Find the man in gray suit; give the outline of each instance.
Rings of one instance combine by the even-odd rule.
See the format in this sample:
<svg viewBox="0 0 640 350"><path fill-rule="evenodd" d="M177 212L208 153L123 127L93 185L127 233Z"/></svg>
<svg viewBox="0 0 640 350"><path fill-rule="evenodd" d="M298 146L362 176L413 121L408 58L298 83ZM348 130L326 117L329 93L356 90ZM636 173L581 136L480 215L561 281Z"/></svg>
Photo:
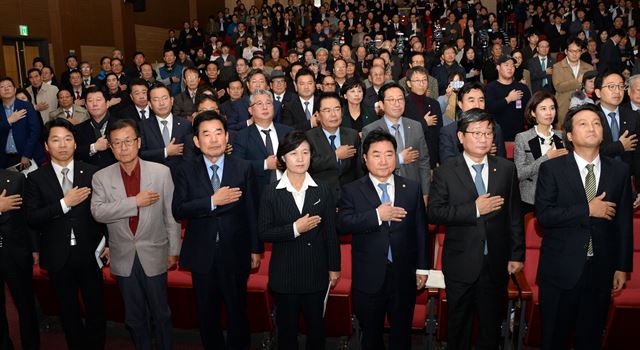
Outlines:
<svg viewBox="0 0 640 350"><path fill-rule="evenodd" d="M111 149L118 162L101 170L94 175L92 183L94 191L91 202L91 211L96 221L107 224L108 229L111 264L111 272L116 275L125 305L125 320L137 349L151 349L150 318L154 320L156 349L172 349L172 335L171 314L167 300L167 269L175 266L180 250L180 226L173 217L171 209L174 187L169 169L163 165L138 159L138 154L141 144L140 133L134 120L122 119L109 124L106 133Z"/></svg>
<svg viewBox="0 0 640 350"><path fill-rule="evenodd" d="M430 174L429 154L421 123L408 118L403 118L405 106L405 96L403 90L398 83L392 82L382 86L379 91L379 108L384 111L384 117L364 127L362 131L362 139L365 139L367 134L373 130L379 129L389 133L395 137L398 145L397 149L398 161L398 166L396 170L396 174L410 179L420 183L426 206L429 192Z"/></svg>

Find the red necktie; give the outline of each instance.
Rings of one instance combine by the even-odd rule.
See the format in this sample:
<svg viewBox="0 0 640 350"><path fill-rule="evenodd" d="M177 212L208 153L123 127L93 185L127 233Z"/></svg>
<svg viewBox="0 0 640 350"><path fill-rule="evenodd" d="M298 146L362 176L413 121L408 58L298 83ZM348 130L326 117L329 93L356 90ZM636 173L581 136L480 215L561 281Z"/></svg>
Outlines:
<svg viewBox="0 0 640 350"><path fill-rule="evenodd" d="M77 89L76 91L76 99L81 99L81 96L79 91Z"/></svg>

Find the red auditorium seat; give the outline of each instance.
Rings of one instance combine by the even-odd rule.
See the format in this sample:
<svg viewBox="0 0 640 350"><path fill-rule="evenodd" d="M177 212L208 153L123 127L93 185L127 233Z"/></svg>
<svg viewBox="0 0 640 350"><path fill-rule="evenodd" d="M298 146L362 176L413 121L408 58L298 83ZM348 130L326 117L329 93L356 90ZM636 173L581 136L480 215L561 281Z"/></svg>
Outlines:
<svg viewBox="0 0 640 350"><path fill-rule="evenodd" d="M505 141L506 157L508 159L513 160L514 156L514 152L515 144L513 141Z"/></svg>
<svg viewBox="0 0 640 350"><path fill-rule="evenodd" d="M343 337L349 340L354 332L353 321L353 303L351 290L352 280L352 271L351 248L351 244L340 244L341 254L341 277L335 287L331 290L327 304L325 323L325 332L327 337Z"/></svg>
<svg viewBox="0 0 640 350"><path fill-rule="evenodd" d="M273 309L273 303L268 286L268 271L271 254L271 250L265 250L259 269L251 273L247 285L247 308L249 316L250 329L252 333L268 333L266 340L270 340L274 336L272 333L275 328L272 315Z"/></svg>
<svg viewBox="0 0 640 350"><path fill-rule="evenodd" d="M537 221L531 213L525 217L525 233L526 255L523 271L526 280L532 292L532 301L528 308L527 315L528 332L525 338L525 343L529 346L539 346L541 343L541 331L540 318L539 295L537 281L536 279L542 238L542 228L538 225Z"/></svg>
<svg viewBox="0 0 640 350"><path fill-rule="evenodd" d="M640 342L640 334L638 331L638 321L640 318L640 218L633 218L634 243L633 264L633 271L627 281L624 289L619 293L612 295L612 302L607 322L607 330L605 334L604 347L607 349L637 349Z"/></svg>
<svg viewBox="0 0 640 350"><path fill-rule="evenodd" d="M56 299L51 287L49 280L47 270L41 269L39 265L33 265L33 272L34 292L40 306L45 315L51 316L60 314L59 312Z"/></svg>

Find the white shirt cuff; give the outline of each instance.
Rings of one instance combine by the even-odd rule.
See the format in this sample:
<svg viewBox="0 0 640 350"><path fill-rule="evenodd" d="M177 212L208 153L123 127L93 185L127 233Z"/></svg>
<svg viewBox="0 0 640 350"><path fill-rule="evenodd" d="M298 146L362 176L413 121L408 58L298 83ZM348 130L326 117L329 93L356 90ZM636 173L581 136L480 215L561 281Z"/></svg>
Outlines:
<svg viewBox="0 0 640 350"><path fill-rule="evenodd" d="M379 210L376 207L376 214L378 222L378 226L381 226L382 225L382 221L379 214Z"/></svg>
<svg viewBox="0 0 640 350"><path fill-rule="evenodd" d="M263 163L263 170L266 170L264 171L268 170L267 162L266 158Z"/></svg>
<svg viewBox="0 0 640 350"><path fill-rule="evenodd" d="M67 206L64 200L64 198L63 197L60 201L61 207L64 214L68 213L69 212L71 208Z"/></svg>
<svg viewBox="0 0 640 350"><path fill-rule="evenodd" d="M429 275L429 271L427 270L417 269L416 271L416 275L420 275L427 276Z"/></svg>
<svg viewBox="0 0 640 350"><path fill-rule="evenodd" d="M168 156L167 152L167 148L165 146L164 151L164 158L167 158Z"/></svg>
<svg viewBox="0 0 640 350"><path fill-rule="evenodd" d="M404 160L402 154L400 153L398 153L398 156L399 164L402 165L404 164Z"/></svg>
<svg viewBox="0 0 640 350"><path fill-rule="evenodd" d="M94 143L90 145L89 156L92 156L96 154L97 152L95 147L95 143Z"/></svg>
<svg viewBox="0 0 640 350"><path fill-rule="evenodd" d="M296 227L295 221L293 224L293 228L294 238L296 238L300 236L301 235L298 231Z"/></svg>
<svg viewBox="0 0 640 350"><path fill-rule="evenodd" d="M477 205L476 203L476 218L479 218L481 215Z"/></svg>

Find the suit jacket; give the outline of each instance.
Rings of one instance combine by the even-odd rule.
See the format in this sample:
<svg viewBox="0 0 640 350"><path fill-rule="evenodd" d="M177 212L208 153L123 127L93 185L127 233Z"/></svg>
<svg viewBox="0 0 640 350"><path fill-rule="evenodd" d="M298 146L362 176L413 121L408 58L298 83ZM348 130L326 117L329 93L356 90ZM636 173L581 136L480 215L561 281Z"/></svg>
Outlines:
<svg viewBox="0 0 640 350"><path fill-rule="evenodd" d="M592 239L594 256L592 260L593 285L611 286L614 270L631 272L633 262L632 193L628 166L601 154L601 174L597 188L596 197L606 191L604 200L616 203L616 215L610 220L589 217L589 210L580 173L573 152L568 155L544 162L540 167L536 192L536 216L544 231L538 268L538 280L540 284L547 283L561 289L570 289L575 286L583 270L587 258L586 249L590 235Z"/></svg>
<svg viewBox="0 0 640 350"><path fill-rule="evenodd" d="M147 190L157 192L161 199L148 207L137 208L135 197L127 197L121 173L121 167L119 163L114 164L95 173L92 183L93 187L93 195L91 199L91 212L96 220L107 225L111 258L111 271L115 276L130 277L135 255L137 254L146 276L151 277L167 272L167 256L178 256L180 252L180 224L174 219L171 209L174 187L169 169L164 165L146 161L139 159L140 165L140 186L141 192ZM140 218L135 235L131 231L129 224L129 218L136 215Z"/></svg>
<svg viewBox="0 0 640 350"><path fill-rule="evenodd" d="M448 159L456 157L461 154L462 147L457 136L457 122L453 122L440 129L439 142L439 160L440 164L444 164ZM494 132L494 140L493 142L496 146L497 151L495 156L506 158L506 150L501 128L496 122Z"/></svg>
<svg viewBox="0 0 640 350"><path fill-rule="evenodd" d="M17 149L18 155L33 159L40 165L45 159L43 147L40 143L42 121L39 118L31 103L15 99L14 102L14 111L26 109L27 113L26 117L10 125L3 106L0 109L0 168L6 168L15 164L6 164L5 154L5 149L9 133L11 130Z"/></svg>
<svg viewBox="0 0 640 350"><path fill-rule="evenodd" d="M77 247L87 258L87 263L96 263L94 253L101 239L106 233L105 226L97 223L91 215L90 204L93 194L86 200L72 208L65 214L59 201L64 197L62 189L52 165L48 164L29 174L27 179L24 200L26 211L27 223L40 235L40 265L48 271L56 272L62 269L67 261L71 252L70 243L72 229L76 239ZM78 161L74 161L73 186L92 188L91 182L93 174L98 170L95 166Z"/></svg>
<svg viewBox="0 0 640 350"><path fill-rule="evenodd" d="M582 89L582 81L576 80L578 79L574 77L572 68L569 66L568 61L563 59L562 61L553 65L552 81L556 92L556 97L558 104L558 108L557 115L558 121L556 125L563 126L564 118L569 108L571 99L571 94ZM593 66L581 60L578 72L578 77L589 71L593 70Z"/></svg>
<svg viewBox="0 0 640 350"><path fill-rule="evenodd" d="M242 197L236 202L212 209L213 188L203 158L199 157L183 164L177 170L175 178L175 188L172 206L174 217L179 220L188 220L180 257L180 265L201 274L211 271L216 252L221 252L221 259L227 271L235 271L248 275L250 268L250 253L263 253L263 244L258 240L257 229L257 193L255 180L249 163L241 159L225 156L221 186L238 187L242 192ZM221 249L215 250L217 234Z"/></svg>
<svg viewBox="0 0 640 350"><path fill-rule="evenodd" d="M178 165L181 161L190 159L195 156L195 148L193 142L192 126L189 121L179 116L173 115L173 120L170 140L175 138L175 144L184 144L183 152L183 156L169 156L165 158L164 153L165 146L160 127L158 124L158 118L150 118L143 121L139 124L142 142L140 153L140 157L146 160L164 164L172 168Z"/></svg>
<svg viewBox="0 0 640 350"><path fill-rule="evenodd" d="M79 120L81 123L87 120L91 117L84 107L74 105L72 109L73 109L73 119ZM61 118L66 119L67 115L61 106L50 113L49 120L53 120L57 118Z"/></svg>
<svg viewBox="0 0 640 350"><path fill-rule="evenodd" d="M373 87L374 86L370 86L364 91L363 104L372 108L374 107L375 103L379 101L379 97L378 94Z"/></svg>
<svg viewBox="0 0 640 350"><path fill-rule="evenodd" d="M527 203L533 204L535 200L535 186L537 182L538 172L540 165L549 159L546 155L541 153L541 142L534 127L515 136L514 160L517 170L520 192L522 200ZM562 139L562 132L554 129L553 141L556 149L565 148Z"/></svg>
<svg viewBox="0 0 640 350"><path fill-rule="evenodd" d="M475 200L479 197L471 174L462 154L436 169L429 202L428 213L431 223L446 225L445 240L442 254L444 275L449 279L467 283L475 282L480 275L485 259L487 259L488 268L495 281L506 286L508 261L524 261L525 253L523 217L521 211L520 196L515 164L505 159L488 155L489 176L486 193L503 197L505 201L500 211L477 217ZM484 244L487 240L488 256L484 256Z"/></svg>
<svg viewBox="0 0 640 350"><path fill-rule="evenodd" d="M294 97L288 102L284 104L282 114L282 123L291 127L296 130L306 131L311 128L311 124L309 120L307 120L302 103L301 104L300 98ZM313 110L311 111L311 115L318 111L319 107L318 100L315 96L312 97L313 103Z"/></svg>
<svg viewBox="0 0 640 350"><path fill-rule="evenodd" d="M356 154L350 158L341 160L340 164L338 164L335 153L330 144L322 128L316 127L307 131L306 134L313 151L312 154L311 166L309 172L315 180L326 185L330 189L336 203L340 196L341 186L351 182L363 176L359 150L360 146L360 139L357 131L344 127L339 127L340 141L341 145L349 145L354 146L357 150Z"/></svg>
<svg viewBox="0 0 640 350"><path fill-rule="evenodd" d="M628 165L630 169L631 175L635 177L636 184L640 184L640 149L636 148L636 151L625 151L621 142L617 140L615 142L612 138L611 130L609 122L609 117L605 115L605 122L603 126L603 141L600 146L600 154L613 158L618 157ZM637 113L632 110L629 105L621 105L619 108L619 123L620 135L627 131L631 134L637 134L640 138L640 121Z"/></svg>
<svg viewBox="0 0 640 350"><path fill-rule="evenodd" d="M272 253L269 268L269 286L272 291L279 293L312 293L322 291L326 291L329 271L340 271L340 249L335 227L335 207L330 190L321 184L316 187L310 186L306 191L302 214L298 209L291 193L284 189L277 189L278 182L269 185L265 190L261 198L258 220L259 238L263 241L272 243ZM296 220L307 214L311 216L319 215L323 221L313 229L294 238L293 224Z"/></svg>
<svg viewBox="0 0 640 350"><path fill-rule="evenodd" d="M597 71L601 74L606 70L620 70L622 67L621 55L618 46L614 43L612 39L608 39L606 43L602 45L598 53L600 58L600 60L597 66Z"/></svg>
<svg viewBox="0 0 640 350"><path fill-rule="evenodd" d="M443 118L440 103L429 96L422 96L423 104L426 110L418 110L417 105L413 103L410 93L407 97L407 103L405 106L405 116L419 122L422 126L423 131L429 153L430 166L432 169L437 166L439 157L439 139L440 131L443 126ZM429 126L425 121L424 116L428 111L433 115L437 116L437 124L433 126Z"/></svg>
<svg viewBox="0 0 640 350"><path fill-rule="evenodd" d="M173 110L173 114L181 117L186 119L192 115L196 111L196 107L193 101L190 96L188 89L187 89L174 97Z"/></svg>
<svg viewBox="0 0 640 350"><path fill-rule="evenodd" d="M90 145L97 141L93 126L90 119L80 124L76 125L76 141L77 147L74 158L96 166L101 169L117 162L109 146L105 151L100 151L90 156ZM108 112L106 118L112 118ZM113 120L111 119L107 121L107 124Z"/></svg>
<svg viewBox="0 0 640 350"><path fill-rule="evenodd" d="M220 109L222 113L227 119L228 128L229 130L238 131L243 129L247 127L247 121L250 117L248 109L250 102L248 97L244 95L240 100L234 101L228 100L220 105Z"/></svg>
<svg viewBox="0 0 640 350"><path fill-rule="evenodd" d="M48 108L44 110L40 111L41 117L44 123L48 122L48 117L50 113L58 107L57 94L59 90L55 85L46 84L42 84L38 91L37 96L34 96L33 90L33 86L29 86L27 90L31 96L31 100L35 109L36 104L36 100L39 104L41 102L45 102L48 104Z"/></svg>
<svg viewBox="0 0 640 350"><path fill-rule="evenodd" d="M531 92L534 93L541 90L545 90L553 93L553 80L552 75L549 75L542 69L539 57L535 56L530 59L527 63L527 68L530 72L531 88ZM551 56L547 55L546 60L546 67L553 67L556 62ZM547 84L544 89L542 86L543 79L547 79Z"/></svg>
<svg viewBox="0 0 640 350"><path fill-rule="evenodd" d="M20 209L10 211L2 212L0 216L0 234L3 240L3 246L7 248L6 252L15 261L21 261L25 259L31 259L31 252L35 251L39 251L37 234L27 226L26 211L24 203ZM24 198L25 178L22 174L2 169L0 169L0 192L6 191L6 196L18 194Z"/></svg>
<svg viewBox="0 0 640 350"><path fill-rule="evenodd" d="M404 177L394 175L395 193L394 206L404 208L408 215L400 222L383 223L379 226L376 209L382 202L369 176L367 175L343 187L338 214L338 226L344 231L352 234L352 248L353 288L366 293L377 293L383 285L387 268L387 253L390 245L392 251L394 279L402 291L415 294L415 275L417 269L425 270L429 268L429 258L427 248L426 214L420 184Z"/></svg>
<svg viewBox="0 0 640 350"><path fill-rule="evenodd" d="M115 119L130 119L136 121L140 127L141 117L135 104L128 104L124 106L115 113L114 114ZM147 115L147 119L151 119L155 117L155 114L150 107Z"/></svg>
<svg viewBox="0 0 640 350"><path fill-rule="evenodd" d="M282 117L284 104L288 103L291 100L297 96L296 94L286 90L282 97L281 101L277 101L277 100L274 95L274 110L275 112L273 121L277 123L282 123Z"/></svg>
<svg viewBox="0 0 640 350"><path fill-rule="evenodd" d="M402 117L402 121L404 133L404 148L412 147L415 150L419 150L419 158L411 164L402 164L398 163L395 174L408 178L421 184L422 195L429 195L430 173L429 153L422 128L421 124L409 118ZM371 130L381 130L394 135L393 131L388 129L384 117L363 128L362 135L363 141Z"/></svg>
<svg viewBox="0 0 640 350"><path fill-rule="evenodd" d="M361 113L360 118L363 118L362 123L363 127L379 119L378 115L375 112L373 108L362 103L361 103L360 107L361 109ZM341 125L343 127L354 129L354 122L349 112L348 105L344 104L342 108L343 108L343 113ZM360 132L362 130L356 130L356 131Z"/></svg>
<svg viewBox="0 0 640 350"><path fill-rule="evenodd" d="M245 160L249 162L256 178L256 191L261 195L264 189L270 182L270 175L269 171L264 170L264 161L268 156L265 144L256 125L252 125L238 132L232 141L233 149L233 157ZM274 127L278 140L281 145L286 135L294 129L285 125L274 123Z"/></svg>

